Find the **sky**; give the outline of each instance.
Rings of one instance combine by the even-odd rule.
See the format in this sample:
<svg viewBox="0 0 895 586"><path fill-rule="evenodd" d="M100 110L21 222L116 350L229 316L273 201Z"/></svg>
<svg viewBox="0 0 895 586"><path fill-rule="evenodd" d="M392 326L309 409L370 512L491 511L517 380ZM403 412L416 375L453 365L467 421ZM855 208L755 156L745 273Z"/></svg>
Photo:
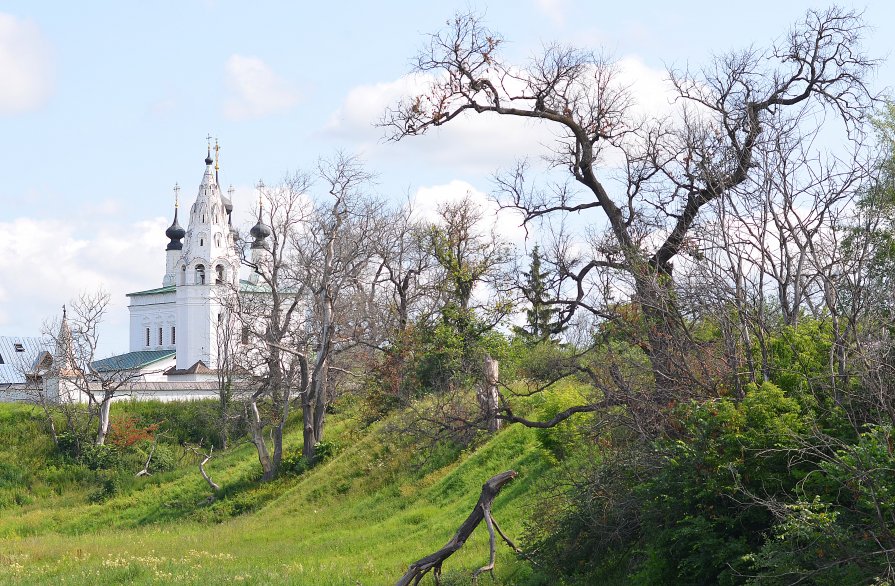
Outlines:
<svg viewBox="0 0 895 586"><path fill-rule="evenodd" d="M509 61L522 63L546 44L557 42L602 51L620 60L644 109L661 108L666 66L704 65L714 52L770 45L811 7L824 8L828 4L753 0L747 10L737 3L580 0L517 0L505 2L304 2L189 0L146 2L41 2L8 0L0 4L0 336L37 336L44 321L58 316L62 305L81 292L104 288L113 296L100 348L103 355L127 351L127 293L161 286L165 265L165 228L172 222L174 182L182 185L181 199L189 206L203 176L207 134L220 140L221 184L234 186L235 224L249 226L258 179L272 184L292 170L313 170L319 158L342 152L359 155L377 176L376 191L396 201L410 197L420 207L434 211L437 202L469 194L486 205L494 171L521 157L542 152L544 139L538 128L480 117L463 120L425 136L396 143L383 140L383 131L374 126L386 106L412 87L411 60L426 40L457 11L477 11L505 40L503 51ZM869 27L864 44L867 54L885 60L872 83L879 92L895 86L895 63L888 57L895 32L895 2L879 0L865 3L836 2L863 10ZM520 246L525 246L514 218L499 218L500 229Z"/></svg>

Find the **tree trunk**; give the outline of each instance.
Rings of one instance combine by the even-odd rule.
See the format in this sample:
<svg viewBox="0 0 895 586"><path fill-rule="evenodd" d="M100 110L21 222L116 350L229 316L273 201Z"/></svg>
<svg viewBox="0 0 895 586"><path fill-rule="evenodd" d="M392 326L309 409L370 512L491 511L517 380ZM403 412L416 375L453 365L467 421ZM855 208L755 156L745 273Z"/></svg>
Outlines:
<svg viewBox="0 0 895 586"><path fill-rule="evenodd" d="M262 481L267 481L272 480L275 476L276 472L273 467L263 435L263 427L257 406L256 399L252 398L250 405L251 412L250 417L250 428L252 436L252 442L256 448L262 470Z"/></svg>
<svg viewBox="0 0 895 586"><path fill-rule="evenodd" d="M110 411L112 396L104 396L100 405L98 429L96 441L96 445L104 445L109 430L110 420Z"/></svg>
<svg viewBox="0 0 895 586"><path fill-rule="evenodd" d="M284 422L280 422L279 424L273 426L271 433L273 444L273 451L271 465L274 476L278 471L282 462L283 448L283 428Z"/></svg>
<svg viewBox="0 0 895 586"><path fill-rule="evenodd" d="M315 457L315 447L323 438L323 430L325 419L325 398L328 379L328 374L330 343L329 336L331 331L329 321L324 321L323 333L308 391L303 398L303 416L304 434L303 455L310 463ZM330 320L331 312L325 310L322 319Z"/></svg>
<svg viewBox="0 0 895 586"><path fill-rule="evenodd" d="M314 413L315 409L313 403L303 403L303 418L304 422L303 433L303 446L302 455L308 462L313 461L315 454L315 447L318 442L316 431L313 424L315 417Z"/></svg>
<svg viewBox="0 0 895 586"><path fill-rule="evenodd" d="M497 431L500 427L500 420L496 416L499 405L498 383L499 373L499 362L486 354L484 358L483 371L484 376L477 393L477 398L484 417L487 430L491 432Z"/></svg>
<svg viewBox="0 0 895 586"><path fill-rule="evenodd" d="M682 328L674 297L671 273L659 273L644 275L636 275L636 301L639 305L644 319L649 347L649 357L655 385L655 402L664 404L677 398L678 392L687 385L685 356L685 345L686 335Z"/></svg>

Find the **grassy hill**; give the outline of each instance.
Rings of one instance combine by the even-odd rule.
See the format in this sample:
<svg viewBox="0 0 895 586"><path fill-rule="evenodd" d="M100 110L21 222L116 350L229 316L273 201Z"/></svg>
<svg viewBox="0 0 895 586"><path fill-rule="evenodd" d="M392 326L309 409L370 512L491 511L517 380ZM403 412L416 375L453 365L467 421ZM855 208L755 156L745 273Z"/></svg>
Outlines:
<svg viewBox="0 0 895 586"><path fill-rule="evenodd" d="M533 431L513 426L485 441L473 451L436 450L421 458L418 448L384 432L382 423L362 430L350 415L333 416L327 433L335 454L313 469L263 485L256 482L260 470L252 446L243 444L216 456L206 468L224 490L214 502L208 503L209 490L194 464L185 461L172 471L130 481L100 503L95 490L104 477L53 454L52 446L31 407L0 404L0 584L139 584L162 583L195 584L392 584L412 561L437 549L449 539L476 502L483 482L494 474L512 468L521 474L495 500L494 516L510 536L519 536L533 496L535 482L550 464ZM446 563L444 577L447 584L469 583L470 573L488 560L487 532L482 525L465 547ZM530 567L500 543L496 571L497 582L508 584L540 583ZM287 447L300 450L300 432L296 429L289 435ZM140 407L116 405L117 411Z"/></svg>

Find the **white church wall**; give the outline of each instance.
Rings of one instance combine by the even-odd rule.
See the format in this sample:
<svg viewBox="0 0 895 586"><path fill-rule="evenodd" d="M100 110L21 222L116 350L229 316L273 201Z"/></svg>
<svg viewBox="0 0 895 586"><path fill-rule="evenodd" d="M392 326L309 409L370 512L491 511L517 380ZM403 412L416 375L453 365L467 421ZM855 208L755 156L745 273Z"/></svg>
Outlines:
<svg viewBox="0 0 895 586"><path fill-rule="evenodd" d="M179 332L171 329L176 327L175 296L174 290L161 294L136 295L130 297L130 340L129 351L174 349ZM149 331L149 340L147 345L147 327ZM161 343L159 339L159 328L161 328Z"/></svg>

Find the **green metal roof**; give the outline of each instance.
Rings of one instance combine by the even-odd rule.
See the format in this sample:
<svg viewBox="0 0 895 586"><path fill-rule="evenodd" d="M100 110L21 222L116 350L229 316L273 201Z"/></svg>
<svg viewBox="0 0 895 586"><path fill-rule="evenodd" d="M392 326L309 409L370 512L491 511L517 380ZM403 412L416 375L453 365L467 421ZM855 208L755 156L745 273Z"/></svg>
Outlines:
<svg viewBox="0 0 895 586"><path fill-rule="evenodd" d="M139 296L157 294L161 294L175 291L175 286L172 285L164 287L131 293L126 294L127 297L134 296Z"/></svg>
<svg viewBox="0 0 895 586"><path fill-rule="evenodd" d="M262 283L254 284L247 280L240 280L240 285L239 290L243 292L270 292L270 287ZM125 294L127 297L161 294L173 292L177 289L173 284L169 286Z"/></svg>
<svg viewBox="0 0 895 586"><path fill-rule="evenodd" d="M239 288L240 292L255 293L270 293L270 287L266 283L262 283L254 284L247 280L241 279Z"/></svg>
<svg viewBox="0 0 895 586"><path fill-rule="evenodd" d="M156 350L154 351L136 351L95 361L91 365L92 369L97 372L105 372L137 370L151 364L175 355L175 350Z"/></svg>

